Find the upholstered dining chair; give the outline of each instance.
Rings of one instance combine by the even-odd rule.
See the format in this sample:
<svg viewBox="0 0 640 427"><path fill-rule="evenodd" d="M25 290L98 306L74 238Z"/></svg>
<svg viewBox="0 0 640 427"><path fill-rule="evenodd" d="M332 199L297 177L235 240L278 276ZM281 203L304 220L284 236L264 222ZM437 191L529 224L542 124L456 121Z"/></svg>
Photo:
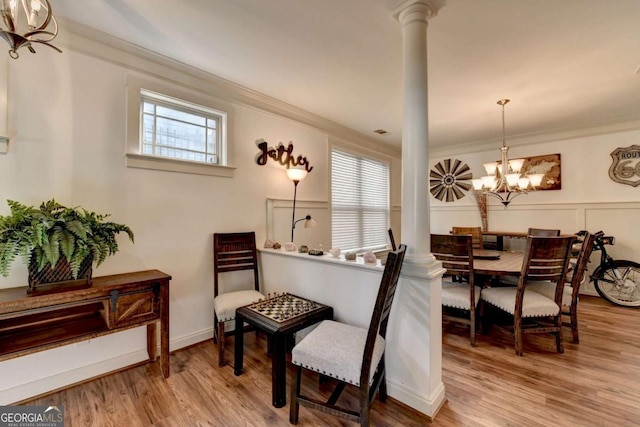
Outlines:
<svg viewBox="0 0 640 427"><path fill-rule="evenodd" d="M513 319L513 326L502 329L514 335L516 355L523 356L523 335L530 333L549 333L555 336L556 342L556 348L559 353L564 353L562 329L562 293L567 274L574 236L560 237L535 237L529 236L526 243L521 272L516 287L500 287L490 288L482 290L480 308L484 325L488 319L486 311L487 305L511 315ZM552 298L527 289L528 281L550 281L554 283L555 290Z"/></svg>
<svg viewBox="0 0 640 427"><path fill-rule="evenodd" d="M483 249L483 242L482 231L481 227L459 227L453 226L450 234L457 235L472 235L473 249Z"/></svg>
<svg viewBox="0 0 640 427"><path fill-rule="evenodd" d="M568 321L563 321L563 325L571 327L573 343L579 344L579 336L577 311L580 286L584 282L587 265L593 249L595 236L587 232L582 237L580 244L580 250L577 258L572 270L567 273L567 277L562 296L562 314L568 317ZM553 299L556 290L555 283L547 281L532 281L527 284L528 289L546 296Z"/></svg>
<svg viewBox="0 0 640 427"><path fill-rule="evenodd" d="M528 228L527 236L546 237L555 237L560 235L560 230L558 229L548 229L532 228Z"/></svg>
<svg viewBox="0 0 640 427"><path fill-rule="evenodd" d="M255 236L255 232L242 232L240 233L214 233L214 243L213 248L214 264L214 343L218 343L218 361L220 366L225 365L225 336L230 335L233 331L226 331L225 326L234 322L237 308L265 298L259 291L258 263ZM237 272L247 270L253 273L251 279L241 278L248 281L241 284L242 290L237 290L225 292L221 292L219 276L223 273Z"/></svg>
<svg viewBox="0 0 640 427"><path fill-rule="evenodd" d="M443 320L451 322L461 323L470 327L470 344L475 347L476 335L476 308L480 299L481 288L475 285L474 277L472 237L468 235L445 235L431 234L431 252L442 264L447 271L442 280L442 294ZM453 281L454 278L462 278L462 281Z"/></svg>
<svg viewBox="0 0 640 427"><path fill-rule="evenodd" d="M300 405L332 414L357 422L362 426L370 426L370 408L377 391L381 402L385 401L387 396L385 362L385 342L388 320L407 246L400 243L398 250L389 252L368 329L326 320L322 322L293 348L291 360L295 368L291 384L290 421L293 425L298 423ZM328 400L324 402L301 394L302 368L339 380L338 384ZM358 387L359 406L356 410L337 405L338 399L347 385Z"/></svg>

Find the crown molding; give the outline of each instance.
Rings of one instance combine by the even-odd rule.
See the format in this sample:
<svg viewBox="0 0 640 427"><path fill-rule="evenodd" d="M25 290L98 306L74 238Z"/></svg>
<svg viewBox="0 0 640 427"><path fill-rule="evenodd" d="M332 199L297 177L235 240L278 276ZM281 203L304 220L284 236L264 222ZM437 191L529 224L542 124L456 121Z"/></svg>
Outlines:
<svg viewBox="0 0 640 427"><path fill-rule="evenodd" d="M185 86L212 96L281 116L324 132L331 136L350 141L357 145L366 147L374 151L398 157L402 154L400 148L375 139L349 128L305 110L184 63L157 53L74 21L60 19L59 44L66 49L120 66L131 71L138 72Z"/></svg>
<svg viewBox="0 0 640 427"><path fill-rule="evenodd" d="M604 122L588 126L577 126L543 131L519 135L507 136L507 146L512 147L530 145L534 145L551 142L609 134L636 130L640 130L640 116ZM498 150L502 144L502 137L493 139L476 141L451 146L441 147L433 147L430 151L430 155L436 157L453 155L468 154L486 151L493 149Z"/></svg>

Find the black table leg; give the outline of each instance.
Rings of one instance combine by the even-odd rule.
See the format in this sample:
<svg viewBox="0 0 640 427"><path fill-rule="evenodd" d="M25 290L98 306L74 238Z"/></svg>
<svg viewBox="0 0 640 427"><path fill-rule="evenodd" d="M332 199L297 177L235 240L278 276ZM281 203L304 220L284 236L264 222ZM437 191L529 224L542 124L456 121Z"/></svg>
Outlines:
<svg viewBox="0 0 640 427"><path fill-rule="evenodd" d="M279 408L286 405L286 336L278 333L272 334L272 403L274 407Z"/></svg>
<svg viewBox="0 0 640 427"><path fill-rule="evenodd" d="M235 327L234 362L234 374L237 376L241 375L243 368L243 355L244 321L241 315L236 314L235 323ZM223 337L218 339L225 339Z"/></svg>

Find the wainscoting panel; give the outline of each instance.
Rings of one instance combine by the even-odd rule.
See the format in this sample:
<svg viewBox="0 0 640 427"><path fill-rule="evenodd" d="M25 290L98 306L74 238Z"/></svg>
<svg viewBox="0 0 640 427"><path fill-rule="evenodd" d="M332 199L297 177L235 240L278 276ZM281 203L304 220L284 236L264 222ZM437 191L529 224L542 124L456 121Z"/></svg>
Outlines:
<svg viewBox="0 0 640 427"><path fill-rule="evenodd" d="M629 259L640 263L640 228L637 224L637 220L640 216L640 203L631 202L595 203L537 204L538 205L526 204L516 201L506 209L500 206L490 206L488 214L489 230L526 232L529 227L544 228L559 228L562 233L573 233L584 229L594 232L602 230L607 234L615 236L617 242L607 250L614 258ZM442 206L435 207L431 206L431 233L448 233L452 226L481 226L479 211L476 206L464 206L454 207ZM520 250L524 242L517 239L505 239L505 250ZM593 286L587 280L580 289L582 294L597 295ZM587 271L591 271L599 264L599 252L592 255Z"/></svg>

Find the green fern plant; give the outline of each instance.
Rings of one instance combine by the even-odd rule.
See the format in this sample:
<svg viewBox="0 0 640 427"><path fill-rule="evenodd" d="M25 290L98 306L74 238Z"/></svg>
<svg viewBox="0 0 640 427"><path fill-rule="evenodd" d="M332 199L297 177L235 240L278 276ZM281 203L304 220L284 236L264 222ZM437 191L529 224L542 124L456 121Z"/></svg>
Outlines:
<svg viewBox="0 0 640 427"><path fill-rule="evenodd" d="M59 259L64 256L70 264L74 280L82 262L88 255L92 255L97 267L108 257L118 251L117 233L126 232L130 240L134 243L134 234L128 226L106 221L108 214L97 214L78 207L72 208L65 207L53 199L41 204L39 208L28 206L12 200L7 201L11 211L9 216L0 216L0 274L7 278L11 265L19 256L27 266L34 259L39 272L49 264L54 268Z"/></svg>

